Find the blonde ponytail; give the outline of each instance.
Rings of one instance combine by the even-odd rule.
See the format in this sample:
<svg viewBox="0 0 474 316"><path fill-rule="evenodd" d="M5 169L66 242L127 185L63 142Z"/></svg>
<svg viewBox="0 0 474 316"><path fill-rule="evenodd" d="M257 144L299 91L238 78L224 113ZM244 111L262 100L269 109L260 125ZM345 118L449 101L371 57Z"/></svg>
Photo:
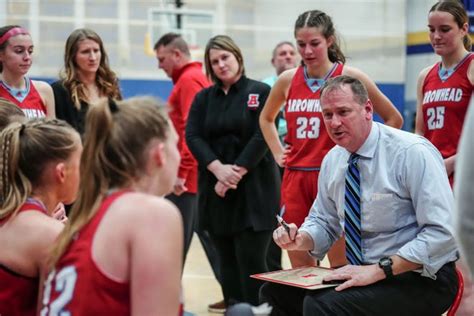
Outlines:
<svg viewBox="0 0 474 316"><path fill-rule="evenodd" d="M84 148L81 163L82 178L77 201L74 205L67 224L61 234L51 256L51 265L55 264L66 250L74 235L93 218L107 192L111 189L125 188L143 173L143 167L145 163L145 150L152 139L166 140L170 126L166 113L157 100L147 97L138 97L122 101L104 101L89 109L86 119L84 139Z"/></svg>

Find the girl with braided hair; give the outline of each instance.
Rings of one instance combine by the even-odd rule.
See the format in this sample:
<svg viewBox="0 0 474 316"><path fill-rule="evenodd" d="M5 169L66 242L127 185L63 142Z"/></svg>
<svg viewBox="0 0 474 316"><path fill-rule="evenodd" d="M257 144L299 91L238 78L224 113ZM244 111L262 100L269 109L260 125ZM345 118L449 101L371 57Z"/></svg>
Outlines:
<svg viewBox="0 0 474 316"><path fill-rule="evenodd" d="M65 122L49 119L10 123L0 134L0 243L2 247L0 254L0 315L35 315L41 275L45 273L47 264L46 260L50 247L63 228L63 224L51 217L59 202L72 203L75 199L79 183L79 166L82 147L79 135Z"/></svg>

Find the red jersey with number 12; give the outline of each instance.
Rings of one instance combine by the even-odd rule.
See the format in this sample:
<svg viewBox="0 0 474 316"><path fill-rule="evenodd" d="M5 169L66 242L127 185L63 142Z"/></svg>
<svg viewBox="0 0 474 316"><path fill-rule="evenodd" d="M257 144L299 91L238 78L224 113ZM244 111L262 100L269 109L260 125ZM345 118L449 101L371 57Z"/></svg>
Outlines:
<svg viewBox="0 0 474 316"><path fill-rule="evenodd" d="M325 155L335 144L330 138L324 125L320 103L320 88L314 93L308 86L304 74L304 66L299 66L292 80L285 106L285 118L287 122L287 134L284 141L291 146L291 151L288 156L286 162L286 166L290 168L294 167L299 168L319 168ZM343 64L336 64L336 66L328 78L335 77L342 74Z"/></svg>
<svg viewBox="0 0 474 316"><path fill-rule="evenodd" d="M98 226L112 203L127 191L118 191L105 198L97 212L88 224L83 227L72 241L68 249L59 260L55 267L46 280L43 294L41 315L83 315L130 315L130 283L115 281L101 271L92 258L92 243Z"/></svg>
<svg viewBox="0 0 474 316"><path fill-rule="evenodd" d="M68 249L59 260L55 267L55 270L50 273L45 283L42 301L43 306L40 315L112 315L116 316L123 315L130 315L131 311L130 292L130 282L123 282L112 279L101 270L92 257L92 245L95 234L102 219L113 202L128 191L124 190L112 193L104 199L99 209L90 222L83 227L71 243ZM183 305L181 301L179 316L183 315Z"/></svg>
<svg viewBox="0 0 474 316"><path fill-rule="evenodd" d="M462 127L469 104L473 88L467 76L469 66L474 55L471 53L462 60L456 67L453 73L446 80L442 81L438 73L441 62L434 65L425 78L423 85L423 95L422 106L424 126L425 128L424 135L441 153L444 159L456 154L462 130Z"/></svg>

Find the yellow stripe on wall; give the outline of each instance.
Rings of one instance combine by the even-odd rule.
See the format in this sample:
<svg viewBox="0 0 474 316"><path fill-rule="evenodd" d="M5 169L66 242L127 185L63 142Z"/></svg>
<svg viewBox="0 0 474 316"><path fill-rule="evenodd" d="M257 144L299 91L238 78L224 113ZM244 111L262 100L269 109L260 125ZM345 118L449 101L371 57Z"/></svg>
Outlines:
<svg viewBox="0 0 474 316"><path fill-rule="evenodd" d="M408 33L407 36L407 45L415 45L426 44L430 43L429 38L428 32L424 31L420 31L422 32L416 32Z"/></svg>
<svg viewBox="0 0 474 316"><path fill-rule="evenodd" d="M409 46L413 45L430 44L429 35L430 34L426 31L422 31L418 32L412 32L407 34L407 45ZM471 39L474 43L474 34L470 34Z"/></svg>

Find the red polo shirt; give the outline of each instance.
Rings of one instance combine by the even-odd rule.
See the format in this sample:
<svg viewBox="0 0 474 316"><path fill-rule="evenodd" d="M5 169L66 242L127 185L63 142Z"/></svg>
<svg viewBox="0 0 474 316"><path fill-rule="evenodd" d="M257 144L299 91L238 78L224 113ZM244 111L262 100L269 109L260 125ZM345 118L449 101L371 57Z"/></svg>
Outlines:
<svg viewBox="0 0 474 316"><path fill-rule="evenodd" d="M185 184L189 193L197 193L197 163L189 150L185 140L185 129L190 108L196 94L204 88L210 86L210 82L202 71L202 64L199 62L190 62L181 68L174 71L172 75L172 79L174 86L169 97L168 102L170 109L169 115L179 137L178 146L181 157L181 162L178 173L178 177L186 179Z"/></svg>

